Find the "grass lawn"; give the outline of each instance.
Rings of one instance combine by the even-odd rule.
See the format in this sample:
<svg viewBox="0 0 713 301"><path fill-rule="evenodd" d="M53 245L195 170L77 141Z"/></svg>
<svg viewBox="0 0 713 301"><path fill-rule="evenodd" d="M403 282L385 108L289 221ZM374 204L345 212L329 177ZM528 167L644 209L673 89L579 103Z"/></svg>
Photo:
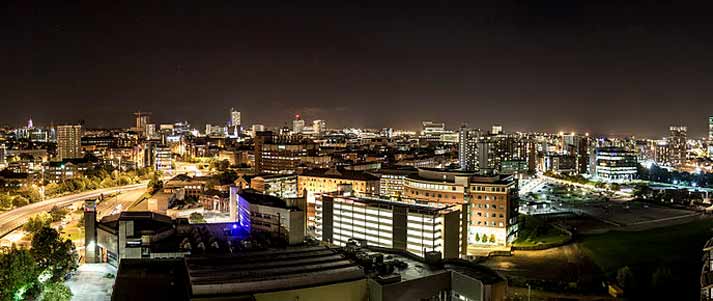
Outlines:
<svg viewBox="0 0 713 301"><path fill-rule="evenodd" d="M540 233L535 236L533 232L527 231L522 231L518 239L513 242L513 245L519 247L526 247L538 245L542 244L546 244L564 241L568 238L567 234L551 226L545 225L546 229Z"/></svg>
<svg viewBox="0 0 713 301"><path fill-rule="evenodd" d="M669 268L674 276L670 287L678 287L679 292L684 291L692 295L686 297L695 298L699 292L698 280L702 264L702 249L706 241L713 236L713 219L705 219L684 224L638 232L610 232L605 234L585 236L580 239L580 243L584 251L604 272L609 279L613 279L618 269L628 265L634 273L642 289L651 284L651 275L659 268Z"/></svg>
<svg viewBox="0 0 713 301"><path fill-rule="evenodd" d="M63 236L73 241L75 241L78 239L83 239L84 237L84 233L83 229L76 226L77 225L73 225L71 226L65 227L62 232L63 232Z"/></svg>
<svg viewBox="0 0 713 301"><path fill-rule="evenodd" d="M700 262L699 254L706 241L713 236L713 219L707 219L680 225L638 232L611 232L599 235L585 236L582 240L582 244L590 257L605 271L611 271L626 265L673 262L685 258L695 257L695 261ZM693 254L683 252L693 252Z"/></svg>

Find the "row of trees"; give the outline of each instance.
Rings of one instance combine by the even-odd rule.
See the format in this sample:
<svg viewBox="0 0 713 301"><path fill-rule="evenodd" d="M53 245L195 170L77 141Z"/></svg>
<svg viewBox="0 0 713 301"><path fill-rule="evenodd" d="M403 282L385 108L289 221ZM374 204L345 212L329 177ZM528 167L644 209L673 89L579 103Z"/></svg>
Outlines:
<svg viewBox="0 0 713 301"><path fill-rule="evenodd" d="M19 248L13 246L0 249L0 301L21 300L49 300L62 301L71 299L72 293L63 283L65 276L77 270L77 253L71 240L63 240L58 232L47 225L37 228L33 227L31 249ZM47 215L38 220L43 220L51 214Z"/></svg>
<svg viewBox="0 0 713 301"><path fill-rule="evenodd" d="M706 187L713 187L713 173L692 173L676 171L669 171L668 169L662 168L656 165L653 165L649 168L645 168L640 165L638 171L640 179L656 182L674 184L679 184L691 186Z"/></svg>
<svg viewBox="0 0 713 301"><path fill-rule="evenodd" d="M597 188L603 189L607 189L617 191L621 189L620 185L616 183L609 183L593 181L587 179L581 175L569 175L557 174L551 171L548 171L543 174L546 176L558 179L565 181L570 182L586 185L591 185Z"/></svg>
<svg viewBox="0 0 713 301"><path fill-rule="evenodd" d="M625 266L617 270L616 280L620 287L624 289L624 296L628 299L634 300L643 299L652 299L667 300L675 299L676 291L671 287L676 287L676 283L679 279L668 266L657 266L653 273L650 271L640 271L636 273L630 267Z"/></svg>
<svg viewBox="0 0 713 301"><path fill-rule="evenodd" d="M655 190L644 184L637 184L633 190L635 197L649 201L660 202L668 204L675 204L689 206L697 202L702 202L704 197L704 192L692 192L685 189L663 189Z"/></svg>

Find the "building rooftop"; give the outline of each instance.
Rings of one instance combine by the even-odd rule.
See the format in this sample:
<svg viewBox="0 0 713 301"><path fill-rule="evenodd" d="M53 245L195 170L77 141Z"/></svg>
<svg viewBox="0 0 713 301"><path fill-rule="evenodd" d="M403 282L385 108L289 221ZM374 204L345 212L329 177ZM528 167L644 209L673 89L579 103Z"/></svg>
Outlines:
<svg viewBox="0 0 713 301"><path fill-rule="evenodd" d="M507 185L515 182L515 179L512 175L502 174L482 175L477 172L464 171L451 169L429 168L418 168L418 173L413 173L408 175L407 178L416 180L427 181L435 181L443 183L456 183L456 177L468 177L470 184L490 184Z"/></svg>
<svg viewBox="0 0 713 301"><path fill-rule="evenodd" d="M333 168L314 168L305 170L299 175L316 177L333 178L352 180L373 181L378 181L379 177L369 173L361 171L357 171Z"/></svg>
<svg viewBox="0 0 713 301"><path fill-rule="evenodd" d="M123 259L119 265L112 295L112 300L130 300L134 301L145 300L188 300L189 296L189 292L185 283L186 279L186 272L183 260L132 259Z"/></svg>
<svg viewBox="0 0 713 301"><path fill-rule="evenodd" d="M239 195L245 199L250 203L253 204L279 208L296 209L295 207L288 206L286 201L278 197L261 193L253 189L244 189L239 192Z"/></svg>
<svg viewBox="0 0 713 301"><path fill-rule="evenodd" d="M362 268L341 254L335 249L320 246L318 247L304 247L243 253L226 256L194 256L186 257L185 262L187 273L193 296L230 295L236 296L264 292L277 291L330 284L362 279L366 277Z"/></svg>
<svg viewBox="0 0 713 301"><path fill-rule="evenodd" d="M123 212L103 217L98 223L98 227L108 230L112 232L118 231L119 226L118 221L134 221L134 228L136 232L147 231L159 232L173 228L173 221L169 216L147 211L123 211Z"/></svg>
<svg viewBox="0 0 713 301"><path fill-rule="evenodd" d="M346 196L338 192L334 192L325 194L334 198L342 198L353 202L357 202L377 206L384 206L386 205L396 207L408 207L410 212L415 212L432 215L441 212L449 212L455 209L459 205L449 205L451 206L444 205L440 207L436 207L431 205L412 203L401 201L394 201L375 197L363 196Z"/></svg>
<svg viewBox="0 0 713 301"><path fill-rule="evenodd" d="M271 179L290 178L295 177L298 175L292 174L260 174L253 177L251 178L259 178L257 177L267 180Z"/></svg>

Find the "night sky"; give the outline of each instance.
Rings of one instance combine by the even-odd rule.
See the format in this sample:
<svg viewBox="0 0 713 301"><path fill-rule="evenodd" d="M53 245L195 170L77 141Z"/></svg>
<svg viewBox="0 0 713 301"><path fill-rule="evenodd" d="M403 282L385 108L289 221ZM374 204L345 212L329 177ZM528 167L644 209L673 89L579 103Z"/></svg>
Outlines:
<svg viewBox="0 0 713 301"><path fill-rule="evenodd" d="M308 119L326 119L329 127L388 127L417 129L421 120L445 121L450 128L465 122L483 128L499 122L508 130L573 130L604 134L664 136L669 124L686 124L693 136L705 135L707 116L713 114L713 26L709 8L664 4L647 7L636 5L585 5L562 1L495 1L473 8L457 7L444 1L433 7L380 6L310 7L276 4L272 7L248 8L214 1L177 2L172 4L115 4L109 7L87 1L83 4L50 4L38 1L18 1L0 9L0 124L21 125L31 116L37 125L85 120L88 127L129 127L133 123L131 111L152 111L155 123L187 120L202 129L204 123L226 123L230 106L241 110L245 124L284 125L296 112Z"/></svg>

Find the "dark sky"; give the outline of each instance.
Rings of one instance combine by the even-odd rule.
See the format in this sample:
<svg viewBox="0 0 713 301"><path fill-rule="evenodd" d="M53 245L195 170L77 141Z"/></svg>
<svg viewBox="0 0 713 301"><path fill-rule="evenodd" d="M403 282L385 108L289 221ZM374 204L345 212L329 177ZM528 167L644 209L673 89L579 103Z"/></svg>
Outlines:
<svg viewBox="0 0 713 301"><path fill-rule="evenodd" d="M704 135L707 115L713 115L713 26L709 8L667 4L648 6L632 4L573 4L580 1L494 1L470 9L439 1L435 7L380 6L304 7L277 4L273 7L243 7L213 1L183 2L134 1L130 4L98 5L93 0L78 4L47 4L54 1L19 1L0 7L0 124L20 125L31 115L36 124L85 120L89 127L129 127L132 123L131 111L152 111L156 122L188 120L202 129L204 123L225 123L230 106L243 112L244 123L282 124L298 112L307 119L324 118L330 127L354 126L416 128L421 120L444 120L450 128L465 122L481 128L498 122L510 130L574 130L605 134L664 135L670 123L685 124L694 136Z"/></svg>

